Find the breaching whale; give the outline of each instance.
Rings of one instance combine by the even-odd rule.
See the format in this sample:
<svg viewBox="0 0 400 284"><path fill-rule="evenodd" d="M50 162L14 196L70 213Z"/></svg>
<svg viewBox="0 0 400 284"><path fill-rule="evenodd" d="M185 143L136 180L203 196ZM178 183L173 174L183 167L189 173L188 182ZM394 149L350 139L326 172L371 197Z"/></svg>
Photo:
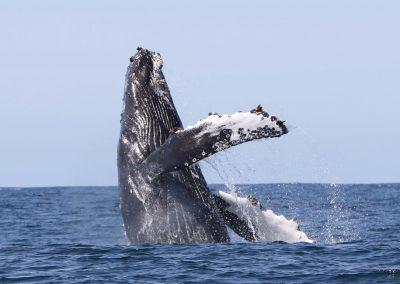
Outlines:
<svg viewBox="0 0 400 284"><path fill-rule="evenodd" d="M210 243L230 241L227 226L239 235L250 241L258 241L257 235L250 233L252 224L245 220L236 212L228 211L230 202L225 195L213 195L209 189L197 162L213 154L239 144L256 139L279 137L288 132L284 122L266 112L259 106L248 112L239 112L229 115L210 113L209 116L195 124L184 129L174 104L166 81L162 71L163 62L159 53L139 48L137 53L132 57L126 73L120 136L118 148L118 171L121 208L126 235L129 243Z"/></svg>

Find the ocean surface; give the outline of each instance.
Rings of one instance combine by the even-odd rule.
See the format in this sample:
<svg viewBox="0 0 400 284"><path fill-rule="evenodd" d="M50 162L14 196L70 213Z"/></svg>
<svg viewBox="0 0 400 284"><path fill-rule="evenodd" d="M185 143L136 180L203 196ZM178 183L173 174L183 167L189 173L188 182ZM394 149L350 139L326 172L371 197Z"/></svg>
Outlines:
<svg viewBox="0 0 400 284"><path fill-rule="evenodd" d="M301 243L289 244L280 242L272 243L248 243L238 240L228 244L192 244L188 245L162 244L128 245L124 235L119 206L119 195L117 187L4 188L0 188L0 283L134 283L177 283L258 283L400 283L400 184L346 185L304 184L260 184L237 186L238 195L252 195L258 198L265 207L290 219L294 218L309 238L316 241L312 244ZM224 189L224 185L210 185L215 189Z"/></svg>

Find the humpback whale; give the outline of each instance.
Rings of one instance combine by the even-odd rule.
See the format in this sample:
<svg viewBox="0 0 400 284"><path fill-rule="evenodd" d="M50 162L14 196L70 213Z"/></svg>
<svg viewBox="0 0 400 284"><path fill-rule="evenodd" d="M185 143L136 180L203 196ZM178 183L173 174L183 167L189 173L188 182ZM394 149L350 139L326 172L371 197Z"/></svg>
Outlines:
<svg viewBox="0 0 400 284"><path fill-rule="evenodd" d="M174 104L165 78L162 71L163 63L160 54L143 48L138 48L136 54L130 58L130 63L127 69L121 119L121 128L118 147L118 175L120 194L120 203L126 236L130 243L217 243L230 241L227 226L239 235L250 241L260 240L259 231L252 235L251 224L240 215L226 194L212 194L203 176L198 162L218 152L255 139L276 138L289 132L284 122L266 112L259 106L247 112L239 112L228 115L212 113L194 125L184 128ZM258 206L253 201L251 206Z"/></svg>

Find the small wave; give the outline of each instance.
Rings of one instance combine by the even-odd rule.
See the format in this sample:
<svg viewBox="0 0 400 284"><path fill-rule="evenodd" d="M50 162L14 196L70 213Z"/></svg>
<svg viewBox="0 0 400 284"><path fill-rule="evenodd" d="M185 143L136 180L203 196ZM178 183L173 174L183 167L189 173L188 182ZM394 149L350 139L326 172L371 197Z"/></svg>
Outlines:
<svg viewBox="0 0 400 284"><path fill-rule="evenodd" d="M398 269L377 269L372 271L357 273L342 273L336 276L336 280L347 281L358 281L363 280L367 282L372 280L373 279L379 279L383 280L382 277L384 277L388 279L386 280L391 280L400 279L400 270Z"/></svg>

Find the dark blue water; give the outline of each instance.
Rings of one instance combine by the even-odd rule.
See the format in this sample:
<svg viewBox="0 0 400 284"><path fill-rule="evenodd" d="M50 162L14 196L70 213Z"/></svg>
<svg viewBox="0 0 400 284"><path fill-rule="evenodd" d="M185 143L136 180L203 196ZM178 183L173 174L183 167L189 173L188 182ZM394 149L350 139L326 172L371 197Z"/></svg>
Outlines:
<svg viewBox="0 0 400 284"><path fill-rule="evenodd" d="M21 282L49 283L60 282L73 283L122 282L180 282L245 283L262 282L281 283L330 282L335 283L348 282L368 283L383 282L400 283L400 184L374 185L348 185L344 186L292 184L288 185L252 185L240 186L240 193L254 195L268 208L289 218L295 218L309 237L315 240L315 244L255 243L240 243L197 245L126 245L119 208L118 189L113 187L49 188L0 189L0 283ZM212 186L219 189L223 186Z"/></svg>

